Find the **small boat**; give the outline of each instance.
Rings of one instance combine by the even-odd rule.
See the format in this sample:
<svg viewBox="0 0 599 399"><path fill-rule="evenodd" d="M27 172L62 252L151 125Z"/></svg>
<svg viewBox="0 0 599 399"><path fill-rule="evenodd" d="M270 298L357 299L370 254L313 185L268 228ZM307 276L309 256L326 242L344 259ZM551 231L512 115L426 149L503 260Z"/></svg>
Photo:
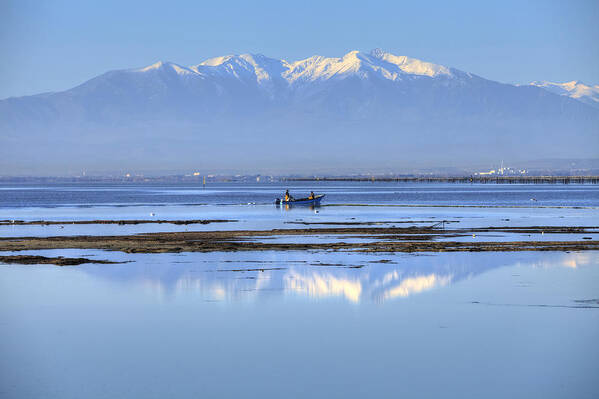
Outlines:
<svg viewBox="0 0 599 399"><path fill-rule="evenodd" d="M282 199L276 199L275 202L276 205L313 205L317 206L320 205L321 200L325 197L325 193L320 195L316 195L313 199L307 198L303 198L293 199L289 201L286 201Z"/></svg>

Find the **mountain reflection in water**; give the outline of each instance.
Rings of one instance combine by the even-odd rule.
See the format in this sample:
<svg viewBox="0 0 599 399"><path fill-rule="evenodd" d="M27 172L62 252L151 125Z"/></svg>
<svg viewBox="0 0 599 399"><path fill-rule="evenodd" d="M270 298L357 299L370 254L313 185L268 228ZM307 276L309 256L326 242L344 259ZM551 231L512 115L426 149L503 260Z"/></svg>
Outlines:
<svg viewBox="0 0 599 399"><path fill-rule="evenodd" d="M216 255L192 253L181 254L135 255L135 262L117 266L101 265L87 265L80 270L97 277L124 284L138 284L166 300L174 296L194 293L206 300L232 302L260 300L273 300L278 296L293 296L317 299L336 298L352 303L369 302L383 302L398 298L403 298L448 286L500 267L509 266L525 266L545 268L556 267L575 268L599 262L599 254L593 252L581 253L546 253L532 252L510 253L455 253L386 255L383 263L380 256L354 254L346 255L331 253L299 253L279 254L273 253L255 253L253 259L233 260L225 254ZM347 266L343 261L352 261Z"/></svg>

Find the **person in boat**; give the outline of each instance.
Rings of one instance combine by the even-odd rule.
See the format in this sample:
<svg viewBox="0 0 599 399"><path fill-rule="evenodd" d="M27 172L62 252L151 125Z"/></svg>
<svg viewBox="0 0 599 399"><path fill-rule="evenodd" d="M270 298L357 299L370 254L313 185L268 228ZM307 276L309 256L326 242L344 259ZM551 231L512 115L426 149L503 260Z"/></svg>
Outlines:
<svg viewBox="0 0 599 399"><path fill-rule="evenodd" d="M312 190L308 198L309 199L311 200L315 198L314 192Z"/></svg>
<svg viewBox="0 0 599 399"><path fill-rule="evenodd" d="M285 195L285 199L286 203L288 201L292 201L293 199L293 197L289 194L289 190L286 190Z"/></svg>

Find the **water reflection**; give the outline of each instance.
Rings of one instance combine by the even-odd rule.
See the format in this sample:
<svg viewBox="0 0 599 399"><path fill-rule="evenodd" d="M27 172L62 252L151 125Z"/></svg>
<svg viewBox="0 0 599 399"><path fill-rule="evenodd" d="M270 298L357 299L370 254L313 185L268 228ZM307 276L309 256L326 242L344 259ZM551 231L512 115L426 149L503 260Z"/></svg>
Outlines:
<svg viewBox="0 0 599 399"><path fill-rule="evenodd" d="M366 302L382 302L422 294L428 291L439 289L503 266L562 267L573 269L593 264L599 264L599 253L554 253L524 252L520 253L455 253L408 255L388 255L384 262L372 255L316 254L295 253L282 255L275 253L256 253L252 259L236 260L230 258L251 256L247 254L226 254L212 255L200 253L151 255L136 255L135 262L117 266L85 266L78 269L86 273L123 284L141 284L154 294L166 300L181 295L198 295L204 300L229 302L236 301L270 300L282 296L289 296L322 300L329 298L355 303ZM345 265L340 260L350 259L353 264Z"/></svg>
<svg viewBox="0 0 599 399"><path fill-rule="evenodd" d="M214 273L201 273L189 271L180 273L178 277L172 278L153 276L154 277L145 276L139 280L147 291L161 298L166 299L179 295L195 294L198 293L206 300L217 301L232 301L247 300L255 297L264 291L273 290L272 277L273 272L266 271L258 276L248 276L244 275L236 276L230 276L223 275L215 276ZM125 280L121 282L134 283L136 279L133 275Z"/></svg>
<svg viewBox="0 0 599 399"><path fill-rule="evenodd" d="M284 285L285 291L318 298L325 297L342 297L351 302L357 303L361 300L368 299L379 302L398 297L405 297L448 284L452 281L453 276L432 274L421 276L405 277L396 270L388 273L381 279L371 279L370 273L356 278L341 278L330 273L309 272L304 274L294 271L287 273L284 277Z"/></svg>
<svg viewBox="0 0 599 399"><path fill-rule="evenodd" d="M594 262L597 262L597 255L594 253L585 252L587 253L574 253L566 254L561 257L553 257L539 261L534 266L547 268L551 267L560 266L575 269L580 267L589 265Z"/></svg>
<svg viewBox="0 0 599 399"><path fill-rule="evenodd" d="M285 291L297 293L317 298L322 297L341 296L352 302L359 302L363 291L361 279L336 276L331 273L324 273L294 270L292 270L283 277L283 284Z"/></svg>
<svg viewBox="0 0 599 399"><path fill-rule="evenodd" d="M405 297L438 287L444 286L450 283L453 277L452 275L441 276L434 274L423 276L408 278L401 280L396 272L391 273L394 285L385 290L378 298L380 301L397 297Z"/></svg>

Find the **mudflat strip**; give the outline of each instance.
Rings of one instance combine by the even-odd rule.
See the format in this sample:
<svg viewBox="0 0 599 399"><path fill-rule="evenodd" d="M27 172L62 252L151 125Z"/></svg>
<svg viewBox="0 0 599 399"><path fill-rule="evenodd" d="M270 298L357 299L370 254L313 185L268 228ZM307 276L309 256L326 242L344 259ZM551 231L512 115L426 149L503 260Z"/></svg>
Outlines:
<svg viewBox="0 0 599 399"><path fill-rule="evenodd" d="M178 220L144 220L89 220L67 221L47 221L41 220L33 221L11 220L0 220L0 226L3 225L76 225L99 224L135 225L142 224L172 224L179 225L202 224L234 222L238 220L210 219Z"/></svg>
<svg viewBox="0 0 599 399"><path fill-rule="evenodd" d="M599 232L597 227L557 226L529 226L527 227L494 227L463 229L437 229L429 227L355 227L254 230L150 233L131 235L91 236L25 237L0 238L0 251L11 251L72 248L109 250L130 253L197 252L276 251L302 251L306 250L349 251L384 253L401 252L516 251L568 251L599 250L599 240L583 240L537 241L533 240L505 241L435 241L439 239L471 235L482 232L543 234L594 234ZM314 236L317 235L337 235L330 242L308 242L286 243L261 241L262 238L287 236ZM370 242L347 243L342 239L356 236L363 238L372 238Z"/></svg>
<svg viewBox="0 0 599 399"><path fill-rule="evenodd" d="M0 263L32 265L43 264L53 264L59 266L73 266L87 263L106 264L110 264L125 263L123 262L116 262L104 260L96 260L84 258L71 258L59 256L60 257L51 257L28 255L16 255L12 256L0 256Z"/></svg>

